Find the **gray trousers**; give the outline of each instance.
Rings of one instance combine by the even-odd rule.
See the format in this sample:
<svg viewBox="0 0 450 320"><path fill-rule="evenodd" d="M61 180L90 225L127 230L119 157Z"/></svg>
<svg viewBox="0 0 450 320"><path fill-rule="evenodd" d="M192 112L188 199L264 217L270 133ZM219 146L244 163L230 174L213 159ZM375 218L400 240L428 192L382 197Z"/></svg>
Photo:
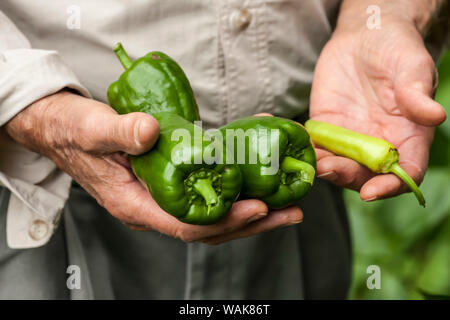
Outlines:
<svg viewBox="0 0 450 320"><path fill-rule="evenodd" d="M5 225L9 191L0 187L0 299L345 299L349 288L351 267L351 252L346 214L339 189L318 180L308 196L299 203L304 212L304 220L301 224L272 231L248 238L234 241L217 246L210 246L200 243L187 244L155 232L140 232L129 230L100 206L78 185L74 183L60 226L48 244L40 248L17 250L7 248ZM80 289L68 289L66 282L69 275L65 272L70 264L79 267Z"/></svg>

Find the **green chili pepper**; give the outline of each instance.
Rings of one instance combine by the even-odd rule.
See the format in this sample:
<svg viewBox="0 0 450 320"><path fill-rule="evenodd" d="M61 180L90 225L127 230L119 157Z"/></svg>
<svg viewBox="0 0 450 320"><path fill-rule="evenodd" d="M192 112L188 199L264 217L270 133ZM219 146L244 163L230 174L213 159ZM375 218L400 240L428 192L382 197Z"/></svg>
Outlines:
<svg viewBox="0 0 450 320"><path fill-rule="evenodd" d="M225 164L226 149L219 155L215 155L218 164L207 165L203 162L196 164L194 159L201 156L212 142L203 140L200 144L196 144L193 139L185 144L174 140L172 135L175 130L184 129L188 132L190 137L194 137L195 125L177 115L166 113L158 113L154 115L160 125L160 135L156 144L148 153L138 156L130 156L131 163L135 173L147 186L154 199L162 209L178 218L182 222L202 225L216 223L228 212L241 189L242 179L239 167L233 164ZM190 155L188 159L184 158L186 154Z"/></svg>
<svg viewBox="0 0 450 320"><path fill-rule="evenodd" d="M171 58L160 52L152 52L132 63L120 43L113 49L126 70L117 81L111 84L108 90L108 99L111 106L120 114L135 112L145 112L155 117L160 126L160 135L156 144L149 152L138 156L130 156L130 161L135 174L147 187L154 199L162 209L186 223L203 225L216 223L228 212L241 189L242 177L238 166L233 164L224 164L225 148L216 150L215 156L216 164L206 164L202 156L213 141L204 141L201 128L196 128L200 133L201 142L194 141L196 126L191 122L199 119L198 108L190 85L183 71ZM171 136L175 131L182 129L192 140L179 142Z"/></svg>
<svg viewBox="0 0 450 320"><path fill-rule="evenodd" d="M120 114L124 114L132 112L145 112L152 115L161 112L167 112L177 114L192 122L200 119L198 108L193 92L187 77L180 66L172 59L164 53L155 51L149 53L133 62L131 60L119 42L113 49L126 71L120 76L119 80L111 84L107 94L109 103L114 105L115 110Z"/></svg>
<svg viewBox="0 0 450 320"><path fill-rule="evenodd" d="M396 148L391 144L385 140L366 135L324 122L309 120L305 124L305 126L311 136L312 140L318 145L325 148L337 155L346 157L352 159L365 166L376 173L393 173L405 182L415 195L420 204L425 207L425 199L419 188L409 175L398 165L399 159L399 154Z"/></svg>
<svg viewBox="0 0 450 320"><path fill-rule="evenodd" d="M316 157L307 131L296 122L286 119L274 117L250 117L237 120L225 126L220 129L225 140L229 151L233 150L234 161L239 164L243 178L243 187L241 192L244 197L259 199L263 201L271 208L282 208L295 203L301 199L307 194L313 183L315 175ZM239 141L239 133L244 135L245 143ZM262 150L261 145L266 145L266 150ZM234 149L230 149L232 141ZM253 155L254 162L250 160Z"/></svg>

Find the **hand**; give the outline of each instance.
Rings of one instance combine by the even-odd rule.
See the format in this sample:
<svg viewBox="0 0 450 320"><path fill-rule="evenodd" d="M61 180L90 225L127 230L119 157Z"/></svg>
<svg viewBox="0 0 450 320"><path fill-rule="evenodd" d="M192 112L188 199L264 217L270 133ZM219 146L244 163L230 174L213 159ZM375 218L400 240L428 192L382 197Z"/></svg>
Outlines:
<svg viewBox="0 0 450 320"><path fill-rule="evenodd" d="M63 91L35 102L12 119L6 126L7 133L15 140L28 148L49 158L70 175L82 186L104 207L114 216L132 229L144 231L155 230L187 242L198 241L208 238L213 243L219 243L213 237L222 237L220 242L250 235L277 226L288 223L291 216L286 214L274 215L257 222L251 222L267 216L268 209L265 204L257 200L248 200L236 202L227 216L220 223L210 226L194 226L183 223L164 211L157 205L148 192L133 175L125 153L137 155L147 151L153 146L159 136L159 124L154 118L144 113L133 113L126 115L119 115L105 104ZM298 211L294 211L293 218L299 220Z"/></svg>
<svg viewBox="0 0 450 320"><path fill-rule="evenodd" d="M345 30L341 31L337 30L322 52L316 68L311 97L310 118L317 120L324 121L387 140L399 149L401 167L418 183L422 182L428 163L428 153L433 138L434 128L445 120L446 116L442 107L432 99L437 83L435 66L417 29L410 22L395 20L391 21L386 17L380 30L368 30L363 24L358 31ZM376 175L352 160L336 156L317 147L318 163L317 172L319 177L345 187L360 191L360 195L363 200L368 201L394 196L409 189L394 174Z"/></svg>

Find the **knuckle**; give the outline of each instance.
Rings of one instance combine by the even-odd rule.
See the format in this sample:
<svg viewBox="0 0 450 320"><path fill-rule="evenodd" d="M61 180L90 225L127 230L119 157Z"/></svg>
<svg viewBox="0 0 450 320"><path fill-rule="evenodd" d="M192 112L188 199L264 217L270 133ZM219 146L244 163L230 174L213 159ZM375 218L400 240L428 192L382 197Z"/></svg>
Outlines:
<svg viewBox="0 0 450 320"><path fill-rule="evenodd" d="M55 150L63 149L67 144L70 136L62 119L57 115L53 114L53 112L47 111L47 120L44 127L41 128L41 135L45 143L50 149ZM47 110L51 108L54 102L50 102L46 106ZM31 127L29 130L33 130Z"/></svg>
<svg viewBox="0 0 450 320"><path fill-rule="evenodd" d="M427 53L426 55L425 53L419 61L425 66L429 68L434 73L435 68L435 64L433 59L431 55Z"/></svg>
<svg viewBox="0 0 450 320"><path fill-rule="evenodd" d="M179 227L175 230L174 237L181 240L186 243L191 243L195 241L196 240L193 236L192 234L187 233L185 229L183 227Z"/></svg>
<svg viewBox="0 0 450 320"><path fill-rule="evenodd" d="M412 179L416 182L419 187L423 181L425 173L420 170L416 170L412 175Z"/></svg>
<svg viewBox="0 0 450 320"><path fill-rule="evenodd" d="M173 233L173 237L177 239L181 239L180 240L184 241L183 238L183 230L180 228L176 228Z"/></svg>
<svg viewBox="0 0 450 320"><path fill-rule="evenodd" d="M196 241L196 240L193 236L189 235L184 235L182 239L185 243L192 243Z"/></svg>
<svg viewBox="0 0 450 320"><path fill-rule="evenodd" d="M290 220L295 222L303 219L303 215L301 211L300 210L296 210L296 213L292 216L292 220Z"/></svg>
<svg viewBox="0 0 450 320"><path fill-rule="evenodd" d="M118 130L117 134L121 137L126 138L133 138L135 133L134 131L139 119L135 113L132 113L128 114L119 116L121 121L119 121Z"/></svg>
<svg viewBox="0 0 450 320"><path fill-rule="evenodd" d="M426 51L421 51L411 56L411 60L416 66L426 68L423 70L427 70L430 69L430 70L434 69L435 64L433 59L431 55Z"/></svg>
<svg viewBox="0 0 450 320"><path fill-rule="evenodd" d="M355 174L345 174L347 175L343 175L341 179L342 179L342 185L348 187L352 189L358 188L358 187L356 179L357 178Z"/></svg>
<svg viewBox="0 0 450 320"><path fill-rule="evenodd" d="M289 210L290 212L283 214L280 220L280 223L283 225L287 225L293 222L295 222L303 219L303 215L301 211L297 208L293 208L292 210Z"/></svg>
<svg viewBox="0 0 450 320"><path fill-rule="evenodd" d="M283 214L281 214L278 220L278 225L282 226L288 224L292 219L291 214L287 213Z"/></svg>
<svg viewBox="0 0 450 320"><path fill-rule="evenodd" d="M97 133L98 121L97 117L91 116L87 116L80 119L80 120L74 131L74 138L71 142L75 145L86 151L91 151L96 150L99 144L97 140L98 136ZM107 130L105 127L101 129Z"/></svg>

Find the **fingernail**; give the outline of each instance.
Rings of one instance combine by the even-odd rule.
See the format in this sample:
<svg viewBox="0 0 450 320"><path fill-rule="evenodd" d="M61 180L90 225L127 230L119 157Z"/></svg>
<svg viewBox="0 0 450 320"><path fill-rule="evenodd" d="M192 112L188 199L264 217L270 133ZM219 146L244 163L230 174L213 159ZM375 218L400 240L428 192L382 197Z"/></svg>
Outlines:
<svg viewBox="0 0 450 320"><path fill-rule="evenodd" d="M337 180L338 176L334 171L329 171L331 172L327 172L317 176L319 178L325 179L331 181Z"/></svg>
<svg viewBox="0 0 450 320"><path fill-rule="evenodd" d="M291 221L283 225L282 227L285 227L295 225L300 223L304 220L299 220L295 221Z"/></svg>
<svg viewBox="0 0 450 320"><path fill-rule="evenodd" d="M247 224L251 223L252 222L259 220L267 216L267 213L260 213L262 214L258 214L252 217L247 220Z"/></svg>
<svg viewBox="0 0 450 320"><path fill-rule="evenodd" d="M377 200L377 197L375 196L368 199L363 200L366 202L371 202Z"/></svg>

